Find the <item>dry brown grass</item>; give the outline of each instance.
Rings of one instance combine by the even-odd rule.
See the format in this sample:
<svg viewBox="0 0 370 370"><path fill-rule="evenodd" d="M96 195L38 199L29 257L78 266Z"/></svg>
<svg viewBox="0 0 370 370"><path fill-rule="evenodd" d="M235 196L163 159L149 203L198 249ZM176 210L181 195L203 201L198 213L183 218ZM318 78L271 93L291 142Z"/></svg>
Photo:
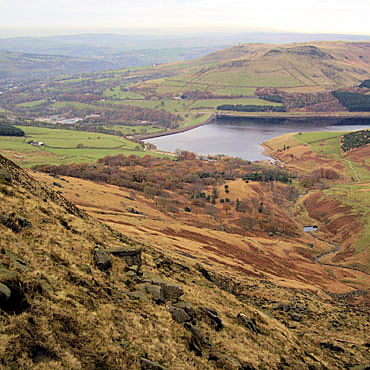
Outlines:
<svg viewBox="0 0 370 370"><path fill-rule="evenodd" d="M131 300L126 293L136 285L127 276L124 262L114 256L112 270L108 275L97 269L93 263L92 252L96 246L105 247L128 244L140 245L85 214L54 192L32 180L20 170L8 166L12 176L12 185L1 185L0 199L3 212L8 215L13 212L32 223L32 227L26 227L16 233L0 224L1 266L18 273L21 293L25 295L29 305L16 314L0 310L0 364L5 368L38 369L104 369L138 369L140 357L145 356L172 369L237 369L227 357L233 357L256 368L277 368L286 362L293 368L307 368L314 365L319 367L340 368L355 356L357 362L365 364L368 359L364 342L368 341L366 327L369 318L365 312L350 310L337 305L324 291L313 286L308 290L308 283L292 285L289 279L280 278L281 287L266 277L261 279L242 274L231 266L207 262L207 253L203 253L185 238L195 256L191 258L177 254L173 244L181 244L182 236L175 236L176 240L155 237L161 230L149 231L156 223L148 217L130 218L120 215L128 225L123 225L128 235L138 229L140 220L142 232L137 230L139 238L146 242L143 267L144 277L154 274L184 287L184 299L191 302L197 311L201 305L216 310L225 327L217 333L199 312L195 324L212 344L211 351L219 360L209 360L207 349L201 358L189 350L188 342L190 334L183 326L172 320L164 305ZM296 324L294 329L288 329L289 314L275 308L275 302L285 303L294 311L303 309L302 322ZM253 246L255 255L259 249L269 256L270 248L264 238L254 240L246 238L243 244ZM240 311L256 322L258 334L242 326L235 318ZM333 353L320 347L319 342L329 340L345 348L345 353ZM206 237L230 243L226 235L212 230L197 230ZM212 282L205 279L194 266L196 261L203 262L212 277ZM100 185L95 185L95 200L100 202L104 194ZM340 320L344 317L340 329L333 329L329 323L335 319ZM118 188L107 187L105 191L118 194L116 199L122 198ZM157 258L169 261L168 267L157 267ZM81 199L84 191L89 192L89 186L79 186ZM329 336L334 330L336 334L335 340ZM62 182L65 187L76 184ZM86 264L91 268L91 272L86 271ZM356 327L356 338L351 336ZM238 243L235 235L233 244ZM167 244L158 245L166 240Z"/></svg>

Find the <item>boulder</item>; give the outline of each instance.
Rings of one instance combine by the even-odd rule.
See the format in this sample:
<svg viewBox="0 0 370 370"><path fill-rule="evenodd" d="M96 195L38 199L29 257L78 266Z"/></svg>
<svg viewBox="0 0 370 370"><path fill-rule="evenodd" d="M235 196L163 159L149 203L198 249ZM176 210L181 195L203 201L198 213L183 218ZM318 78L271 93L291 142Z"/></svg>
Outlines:
<svg viewBox="0 0 370 370"><path fill-rule="evenodd" d="M138 300L144 302L148 302L148 299L145 292L141 290L137 290L139 291L130 292L129 291L128 296L132 299Z"/></svg>
<svg viewBox="0 0 370 370"><path fill-rule="evenodd" d="M11 292L9 288L4 284L0 283L0 301L3 300L8 300L11 296Z"/></svg>
<svg viewBox="0 0 370 370"><path fill-rule="evenodd" d="M206 315L209 319L211 323L212 327L213 325L216 331L220 331L224 326L223 327L222 321L218 316L217 312L213 310L206 307L200 307L200 308Z"/></svg>
<svg viewBox="0 0 370 370"><path fill-rule="evenodd" d="M150 361L150 360L145 358L141 358L140 361L141 365L141 369L156 370L167 370L167 368L163 367L163 366L156 362Z"/></svg>
<svg viewBox="0 0 370 370"><path fill-rule="evenodd" d="M186 313L184 309L172 306L169 306L168 309L169 313L170 312L172 319L178 322L179 323L183 323L191 321L191 317Z"/></svg>
<svg viewBox="0 0 370 370"><path fill-rule="evenodd" d="M151 296L155 301L159 303L164 301L164 299L163 290L161 286L155 285L146 284L145 287L146 292L151 295Z"/></svg>
<svg viewBox="0 0 370 370"><path fill-rule="evenodd" d="M191 318L191 319L195 318L196 314L194 309L191 303L189 302L184 301L180 301L175 303L174 302L173 306L179 308L183 309Z"/></svg>
<svg viewBox="0 0 370 370"><path fill-rule="evenodd" d="M11 177L8 171L4 169L0 169L0 183L8 185L11 181Z"/></svg>
<svg viewBox="0 0 370 370"><path fill-rule="evenodd" d="M238 321L245 327L253 332L257 334L261 333L254 318L250 318L244 314L243 313L239 313L237 316Z"/></svg>
<svg viewBox="0 0 370 370"><path fill-rule="evenodd" d="M165 300L167 299L176 300L184 294L184 292L183 288L174 284L167 283L162 287L163 291L164 298Z"/></svg>
<svg viewBox="0 0 370 370"><path fill-rule="evenodd" d="M207 280L212 282L213 281L211 277L208 272L201 264L197 263L195 266L195 267Z"/></svg>
<svg viewBox="0 0 370 370"><path fill-rule="evenodd" d="M129 267L136 265L137 265L137 273L139 272L142 264L142 249L140 248L126 247L115 247L117 248L108 249L107 252L110 253L115 256L122 258L126 263Z"/></svg>
<svg viewBox="0 0 370 370"><path fill-rule="evenodd" d="M343 348L339 346L333 344L329 342L321 342L320 345L323 348L331 350L331 351L344 353L345 352Z"/></svg>
<svg viewBox="0 0 370 370"><path fill-rule="evenodd" d="M302 315L296 313L292 313L291 312L290 317L293 321L300 322L302 319Z"/></svg>
<svg viewBox="0 0 370 370"><path fill-rule="evenodd" d="M105 250L100 249L96 249L94 252L94 254L95 262L98 268L102 271L106 271L112 267L112 261L111 259Z"/></svg>
<svg viewBox="0 0 370 370"><path fill-rule="evenodd" d="M0 268L0 308L9 313L14 314L14 313L18 314L29 308L29 304L26 297L24 293L24 286L17 273L13 271L8 270L4 268Z"/></svg>
<svg viewBox="0 0 370 370"><path fill-rule="evenodd" d="M154 285L157 285L162 287L163 295L164 300L170 299L171 300L176 300L184 294L184 292L183 288L175 284L166 281L160 278L160 277L153 276L146 279L149 281Z"/></svg>

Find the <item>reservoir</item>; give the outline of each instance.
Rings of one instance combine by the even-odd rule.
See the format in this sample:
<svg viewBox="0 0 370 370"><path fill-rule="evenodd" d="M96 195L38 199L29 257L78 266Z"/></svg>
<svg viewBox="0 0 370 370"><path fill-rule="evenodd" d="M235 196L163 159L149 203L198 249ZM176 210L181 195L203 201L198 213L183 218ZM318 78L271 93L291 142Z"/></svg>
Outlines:
<svg viewBox="0 0 370 370"><path fill-rule="evenodd" d="M209 155L223 154L252 161L270 159L262 154L263 150L262 143L272 138L288 133L295 132L318 131L350 131L366 129L370 129L370 118L331 119L331 118L316 119L312 118L308 119L296 119L292 118L286 119L239 118L237 119L222 119L216 120L206 125L182 133L159 137L146 140L146 141L155 144L159 150L173 152L177 149L185 150L202 155Z"/></svg>

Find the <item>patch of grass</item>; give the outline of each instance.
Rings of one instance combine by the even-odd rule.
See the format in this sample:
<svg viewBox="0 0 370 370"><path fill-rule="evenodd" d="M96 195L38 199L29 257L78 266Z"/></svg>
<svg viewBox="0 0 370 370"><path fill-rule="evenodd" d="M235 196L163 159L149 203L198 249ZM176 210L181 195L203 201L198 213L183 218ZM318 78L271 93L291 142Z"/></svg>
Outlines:
<svg viewBox="0 0 370 370"><path fill-rule="evenodd" d="M108 155L114 155L123 154L128 156L132 154L139 156L151 155L158 156L162 156L155 153L149 152L144 152L141 146L131 141L118 137L104 134L79 131L52 129L33 127L22 127L26 134L27 138L8 138L0 137L0 151L9 156L17 163L25 167L29 167L38 164L59 164L89 162L94 162L98 159ZM31 139L37 141L42 141L45 145L40 147L31 145L25 142ZM8 154L13 153L13 155Z"/></svg>
<svg viewBox="0 0 370 370"><path fill-rule="evenodd" d="M89 80L91 78L72 78L70 79L65 79L57 81L55 81L59 84L72 84L80 82Z"/></svg>
<svg viewBox="0 0 370 370"><path fill-rule="evenodd" d="M235 99L210 99L198 100L193 104L191 106L192 109L196 108L200 108L215 109L217 106L227 104L231 104L235 105L239 104L246 105L266 105L281 106L281 104L279 103L274 103L266 101L261 99L255 98L237 98Z"/></svg>
<svg viewBox="0 0 370 370"><path fill-rule="evenodd" d="M137 126L119 125L120 126L115 125L111 127L110 126L105 128L122 131L120 132L125 135L142 134L158 132L163 130L163 128L156 127L152 126L145 126L141 125Z"/></svg>
<svg viewBox="0 0 370 370"><path fill-rule="evenodd" d="M295 87L304 85L299 80L291 76L288 72L284 70L268 73L264 73L260 75L251 71L246 68L219 68L219 69L211 71L202 75L196 82L207 83L215 85L223 85L233 87L255 87L259 86L268 87Z"/></svg>
<svg viewBox="0 0 370 370"><path fill-rule="evenodd" d="M104 92L104 96L107 97L114 99L120 100L129 99L142 99L143 97L142 95L134 92L128 91L121 91L120 85L116 87L110 89L106 89Z"/></svg>
<svg viewBox="0 0 370 370"><path fill-rule="evenodd" d="M42 104L47 103L47 101L46 99L43 99L39 100L33 101L17 104L17 107L30 108L38 106Z"/></svg>
<svg viewBox="0 0 370 370"><path fill-rule="evenodd" d="M213 94L220 95L232 96L233 95L254 96L254 95L256 88L246 87L215 87L213 86L209 89L211 90Z"/></svg>
<svg viewBox="0 0 370 370"><path fill-rule="evenodd" d="M305 143L310 144L326 139L328 139L337 138L347 132L302 132L297 138Z"/></svg>

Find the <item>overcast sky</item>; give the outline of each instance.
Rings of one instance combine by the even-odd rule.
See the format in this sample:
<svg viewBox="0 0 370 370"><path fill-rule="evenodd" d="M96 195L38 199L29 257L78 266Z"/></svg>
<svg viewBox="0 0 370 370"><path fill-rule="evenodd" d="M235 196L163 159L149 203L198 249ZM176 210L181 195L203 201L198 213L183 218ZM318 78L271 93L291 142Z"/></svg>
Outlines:
<svg viewBox="0 0 370 370"><path fill-rule="evenodd" d="M103 32L107 30L118 29L136 31L141 31L147 29L174 29L193 31L240 31L244 30L273 31L285 31L315 33L344 33L370 35L370 0L216 0L61 0L0 0L0 29L33 29L32 33L37 33L39 29L49 32L59 29Z"/></svg>

